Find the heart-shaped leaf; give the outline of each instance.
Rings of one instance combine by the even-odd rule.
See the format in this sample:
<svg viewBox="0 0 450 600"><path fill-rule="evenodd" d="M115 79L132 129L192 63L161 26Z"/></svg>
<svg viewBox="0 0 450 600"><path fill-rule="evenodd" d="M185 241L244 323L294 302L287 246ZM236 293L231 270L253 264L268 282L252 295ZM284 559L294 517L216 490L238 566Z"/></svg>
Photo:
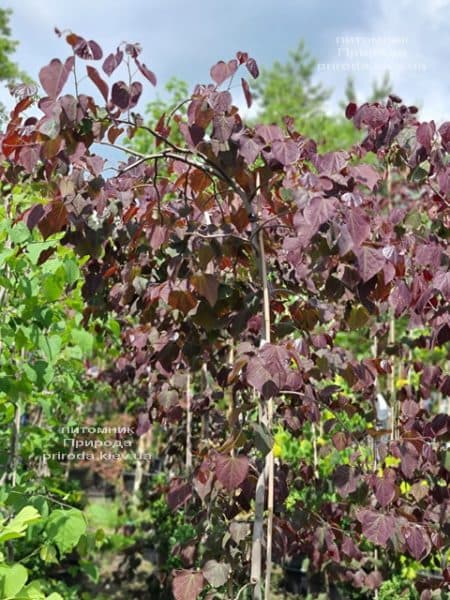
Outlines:
<svg viewBox="0 0 450 600"><path fill-rule="evenodd" d="M249 468L249 459L245 456L239 456L235 457L226 455L218 455L216 458L216 476L219 481L228 491L232 491L236 489L240 486L247 476Z"/></svg>
<svg viewBox="0 0 450 600"><path fill-rule="evenodd" d="M204 566L202 570L203 574L205 578L211 586L217 588L223 586L227 581L231 571L231 566L227 563L222 563L215 560L209 560Z"/></svg>
<svg viewBox="0 0 450 600"><path fill-rule="evenodd" d="M172 587L175 600L196 600L199 596L204 586L204 577L202 573L188 570L175 571Z"/></svg>
<svg viewBox="0 0 450 600"><path fill-rule="evenodd" d="M74 57L69 57L64 64L58 59L54 59L46 66L41 69L39 73L39 79L44 90L50 98L55 98L59 96L68 78L69 74L73 67L74 63Z"/></svg>

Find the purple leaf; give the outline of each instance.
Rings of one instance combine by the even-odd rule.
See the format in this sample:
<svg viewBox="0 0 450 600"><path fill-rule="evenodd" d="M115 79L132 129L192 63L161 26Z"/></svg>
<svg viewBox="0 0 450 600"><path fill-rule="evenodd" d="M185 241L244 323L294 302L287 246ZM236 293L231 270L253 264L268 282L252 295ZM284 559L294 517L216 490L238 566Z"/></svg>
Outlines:
<svg viewBox="0 0 450 600"><path fill-rule="evenodd" d="M298 160L300 155L300 151L297 144L294 140L288 139L286 140L275 140L272 145L271 151L272 157L282 164L284 166L290 165Z"/></svg>
<svg viewBox="0 0 450 600"><path fill-rule="evenodd" d="M418 525L409 525L404 532L407 547L412 556L418 561L423 560L428 555L431 550L431 543L425 528Z"/></svg>
<svg viewBox="0 0 450 600"><path fill-rule="evenodd" d="M259 69L257 64L254 58L249 58L246 62L246 66L249 72L255 80L259 75Z"/></svg>
<svg viewBox="0 0 450 600"><path fill-rule="evenodd" d="M192 496L192 488L191 484L184 481L180 479L175 479L171 481L167 499L168 504L171 510L175 511L186 503Z"/></svg>
<svg viewBox="0 0 450 600"><path fill-rule="evenodd" d="M37 92L37 86L34 84L19 83L21 84L9 85L8 88L12 96L13 96L19 101L29 97L34 96Z"/></svg>
<svg viewBox="0 0 450 600"><path fill-rule="evenodd" d="M180 570L174 572L172 587L172 589L175 600L196 600L199 596L204 586L204 577L202 573L188 570Z"/></svg>
<svg viewBox="0 0 450 600"><path fill-rule="evenodd" d="M385 547L389 539L393 536L395 528L395 520L392 516L383 514L369 509L362 509L357 514L357 518L360 522L362 526L362 531L364 535L369 541Z"/></svg>
<svg viewBox="0 0 450 600"><path fill-rule="evenodd" d="M23 166L27 173L32 173L40 157L40 146L37 144L33 144L24 147L20 152L19 157L19 163Z"/></svg>
<svg viewBox="0 0 450 600"><path fill-rule="evenodd" d="M203 574L205 578L211 586L217 588L223 586L227 581L229 577L231 570L231 566L227 563L222 563L215 560L209 560L204 566L202 570Z"/></svg>
<svg viewBox="0 0 450 600"><path fill-rule="evenodd" d="M386 125L389 120L390 113L389 113L388 109L382 106L374 104L371 105L365 104L359 108L354 116L354 121L357 128L360 128L362 124L368 125L371 128L378 129Z"/></svg>
<svg viewBox="0 0 450 600"><path fill-rule="evenodd" d="M127 43L125 47L125 52L134 59L137 59L138 55L141 53L142 49L141 45L138 43L130 44L132 43Z"/></svg>
<svg viewBox="0 0 450 600"><path fill-rule="evenodd" d="M151 424L148 413L146 412L140 412L138 415L137 425L136 430L136 434L137 436L141 436L151 429Z"/></svg>
<svg viewBox="0 0 450 600"><path fill-rule="evenodd" d="M396 317L400 316L405 309L408 308L411 302L411 293L408 287L403 280L396 283L394 288L393 288L389 297L389 304L394 308Z"/></svg>
<svg viewBox="0 0 450 600"><path fill-rule="evenodd" d="M352 539L348 536L344 536L344 538L341 547L342 551L348 558L353 559L359 560L363 557L361 552Z"/></svg>
<svg viewBox="0 0 450 600"><path fill-rule="evenodd" d="M442 124L439 129L439 133L441 137L442 143L447 152L449 152L450 150L450 121L447 121Z"/></svg>
<svg viewBox="0 0 450 600"><path fill-rule="evenodd" d="M434 276L432 283L433 287L440 291L442 295L446 301L450 301L450 271L441 271L443 270L437 272Z"/></svg>
<svg viewBox="0 0 450 600"><path fill-rule="evenodd" d="M30 209L25 213L25 221L27 225L30 230L34 228L39 222L45 213L43 206L40 204L36 204Z"/></svg>
<svg viewBox="0 0 450 600"><path fill-rule="evenodd" d="M235 122L234 116L218 115L213 118L213 137L217 139L220 142L227 142L232 134Z"/></svg>
<svg viewBox="0 0 450 600"><path fill-rule="evenodd" d="M101 47L94 41L92 40L87 41L81 38L74 46L74 53L81 58L85 60L99 60L102 58L103 54Z"/></svg>
<svg viewBox="0 0 450 600"><path fill-rule="evenodd" d="M142 63L141 63L136 57L135 62L139 70L144 77L154 86L156 86L157 82L156 76L155 75L146 65Z"/></svg>
<svg viewBox="0 0 450 600"><path fill-rule="evenodd" d="M87 69L88 76L91 80L96 86L102 95L106 103L108 100L109 88L106 82L102 79L97 70L88 64Z"/></svg>
<svg viewBox="0 0 450 600"><path fill-rule="evenodd" d="M122 61L123 57L123 52L118 49L116 53L112 53L108 55L108 56L103 63L102 67L105 73L109 76L112 74L115 69L119 66Z"/></svg>
<svg viewBox="0 0 450 600"><path fill-rule="evenodd" d="M316 233L321 225L333 217L336 212L336 198L332 197L327 198L320 196L314 196L308 203L303 212L303 218L313 231L312 236ZM298 220L294 217L294 224L297 224ZM303 224L301 220L299 224Z"/></svg>
<svg viewBox="0 0 450 600"><path fill-rule="evenodd" d="M426 244L421 244L417 246L415 254L415 259L417 263L423 266L429 265L435 269L439 266L441 262L442 250L438 244L432 243Z"/></svg>
<svg viewBox="0 0 450 600"><path fill-rule="evenodd" d="M195 148L203 139L205 131L202 128L195 124L189 126L185 123L180 123L179 128L187 143L191 147Z"/></svg>
<svg viewBox="0 0 450 600"><path fill-rule="evenodd" d="M351 166L349 170L350 175L357 181L365 185L370 189L373 190L382 176L372 166L365 164L361 165Z"/></svg>
<svg viewBox="0 0 450 600"><path fill-rule="evenodd" d="M218 480L224 487L227 491L235 491L243 482L247 476L249 468L249 459L245 456L239 456L235 457L226 455L218 454L216 457L216 476Z"/></svg>
<svg viewBox="0 0 450 600"><path fill-rule="evenodd" d="M192 285L199 295L205 298L212 307L216 304L218 297L219 282L215 276L211 274L203 273L198 275L194 275L191 280Z"/></svg>
<svg viewBox="0 0 450 600"><path fill-rule="evenodd" d="M436 130L436 127L434 121L427 123L425 122L420 124L417 129L416 133L417 141L425 148L427 152L430 152L433 138Z"/></svg>
<svg viewBox="0 0 450 600"><path fill-rule="evenodd" d="M276 140L284 140L284 135L281 129L276 125L257 125L255 129L255 133L267 144L268 144Z"/></svg>
<svg viewBox="0 0 450 600"><path fill-rule="evenodd" d="M357 207L354 207L347 212L347 227L352 241L355 247L359 247L365 241L369 238L371 230L370 222L365 212L361 209Z"/></svg>
<svg viewBox="0 0 450 600"><path fill-rule="evenodd" d="M334 152L329 152L317 157L315 163L316 167L320 175L331 175L335 173L339 173L348 163L349 155L346 151L338 151Z"/></svg>
<svg viewBox="0 0 450 600"><path fill-rule="evenodd" d="M355 470L348 465L339 465L335 470L333 474L333 482L337 489L339 493L342 497L346 497L350 494L356 491L360 482L360 476L355 474Z"/></svg>
<svg viewBox="0 0 450 600"><path fill-rule="evenodd" d="M395 497L395 491L396 493L394 482L390 478L385 477L381 478L377 478L375 486L375 495L378 501L382 507L387 506Z"/></svg>
<svg viewBox="0 0 450 600"><path fill-rule="evenodd" d="M376 589L380 587L383 581L383 578L381 572L377 570L375 570L368 574L365 579L365 585L368 589L372 590Z"/></svg>
<svg viewBox="0 0 450 600"><path fill-rule="evenodd" d="M405 441L400 444L399 449L400 456L401 460L400 467L402 471L406 478L412 478L415 472L418 467L419 458L419 454L415 446L409 441Z"/></svg>
<svg viewBox="0 0 450 600"><path fill-rule="evenodd" d="M382 270L386 262L385 258L379 250L368 246L364 246L354 250L358 263L358 271L363 281L366 282L369 280Z"/></svg>
<svg viewBox="0 0 450 600"><path fill-rule="evenodd" d="M222 83L236 72L238 65L237 61L234 59L226 63L223 61L218 62L211 68L210 73L211 77L215 82L218 86Z"/></svg>
<svg viewBox="0 0 450 600"><path fill-rule="evenodd" d="M264 146L263 142L259 141L259 139L254 137L250 137L246 135L242 135L239 139L239 154L244 158L248 165L251 165L256 159L260 152Z"/></svg>
<svg viewBox="0 0 450 600"><path fill-rule="evenodd" d="M130 91L128 87L124 81L120 81L113 84L111 98L113 103L117 106L123 110L128 109L130 102Z"/></svg>
<svg viewBox="0 0 450 600"><path fill-rule="evenodd" d="M250 533L250 527L248 523L236 521L233 521L230 525L229 529L231 537L236 544L238 544L242 541L245 540Z"/></svg>
<svg viewBox="0 0 450 600"><path fill-rule="evenodd" d="M248 59L248 53L246 52L239 51L236 53L236 57L240 65L245 63Z"/></svg>
<svg viewBox="0 0 450 600"><path fill-rule="evenodd" d="M63 115L69 123L74 123L77 118L77 112L78 108L77 103L77 99L73 96L69 94L62 96L59 100L62 110Z"/></svg>
<svg viewBox="0 0 450 600"><path fill-rule="evenodd" d="M208 102L212 109L218 112L227 112L230 110L232 102L232 97L229 91L223 91L221 92L214 92L208 97Z"/></svg>
<svg viewBox="0 0 450 600"><path fill-rule="evenodd" d="M60 94L74 65L74 57L72 56L67 59L63 65L59 59L54 59L46 66L41 69L39 73L39 79L44 90L49 97L53 99L57 98Z"/></svg>
<svg viewBox="0 0 450 600"><path fill-rule="evenodd" d="M347 106L345 111L345 115L347 119L352 119L355 114L357 110L357 106L354 102L350 102Z"/></svg>
<svg viewBox="0 0 450 600"><path fill-rule="evenodd" d="M248 108L250 108L252 104L253 100L251 92L249 86L247 82L244 78L241 78L241 84L244 95Z"/></svg>
<svg viewBox="0 0 450 600"><path fill-rule="evenodd" d="M143 85L139 82L133 82L130 87L130 100L128 108L134 108L137 104L141 95L143 90Z"/></svg>
<svg viewBox="0 0 450 600"><path fill-rule="evenodd" d="M196 473L193 479L193 487L203 502L208 495L211 493L214 477L213 473L208 466L205 468L199 468Z"/></svg>
<svg viewBox="0 0 450 600"><path fill-rule="evenodd" d="M287 380L288 365L290 360L290 356L285 347L272 344L265 344L258 353L249 360L247 367L247 382L261 393L266 398L270 397L278 393L279 390L283 388Z"/></svg>

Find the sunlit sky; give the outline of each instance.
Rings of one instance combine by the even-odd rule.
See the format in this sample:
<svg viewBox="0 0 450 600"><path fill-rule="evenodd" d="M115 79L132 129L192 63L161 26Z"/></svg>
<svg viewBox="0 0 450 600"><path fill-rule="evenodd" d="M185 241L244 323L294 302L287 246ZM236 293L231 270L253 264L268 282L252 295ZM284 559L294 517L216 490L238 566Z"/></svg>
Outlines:
<svg viewBox="0 0 450 600"><path fill-rule="evenodd" d="M373 81L389 69L395 92L409 104L415 103L422 107L422 117L440 122L449 118L450 78L450 0L427 0L423 2L402 0L278 0L167 0L2 0L0 5L14 9L11 24L14 38L21 41L14 60L37 81L39 69L54 57L68 56L69 47L53 33L54 27L67 28L84 37L96 40L107 54L123 41L140 42L143 47L143 60L158 76L158 89L147 86L142 105L163 90L164 83L173 75L185 80L192 86L198 82L209 82L209 67L218 60L233 58L237 50L248 51L261 67L270 66L275 60L284 61L301 37L318 63L316 80L335 90L328 106L329 112L338 111L338 101L343 99L347 74L354 76L357 96L361 101L367 98ZM11 106L8 91L0 89L0 101ZM243 104L240 92L236 89L236 100L239 105Z"/></svg>

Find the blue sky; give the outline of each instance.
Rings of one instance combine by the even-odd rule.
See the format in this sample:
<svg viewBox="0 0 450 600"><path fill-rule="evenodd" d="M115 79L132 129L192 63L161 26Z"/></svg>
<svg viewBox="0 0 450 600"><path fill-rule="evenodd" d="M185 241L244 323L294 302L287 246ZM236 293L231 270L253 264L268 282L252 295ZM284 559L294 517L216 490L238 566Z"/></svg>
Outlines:
<svg viewBox="0 0 450 600"><path fill-rule="evenodd" d="M14 37L21 42L15 57L20 66L36 79L40 67L48 63L52 57L65 57L69 47L52 33L54 27L67 28L89 39L96 39L107 53L122 41L139 42L143 45L143 60L157 75L160 94L165 82L174 74L191 84L209 81L209 68L216 60L233 58L237 50L248 51L261 66L270 66L274 60L283 61L302 37L318 64L317 80L336 90L328 107L330 111L337 110L338 100L342 98L347 74L355 76L357 94L361 100L367 96L374 78L389 70L397 93L409 104L417 103L423 107L422 118L435 118L438 122L449 119L450 73L450 0L428 0L422 2L407 0L280 0L275 4L274 0L3 0L2 4L13 9L11 24ZM148 85L144 101L152 98L157 92ZM9 103L7 92L1 89L0 102ZM243 99L237 93L236 100L240 105Z"/></svg>

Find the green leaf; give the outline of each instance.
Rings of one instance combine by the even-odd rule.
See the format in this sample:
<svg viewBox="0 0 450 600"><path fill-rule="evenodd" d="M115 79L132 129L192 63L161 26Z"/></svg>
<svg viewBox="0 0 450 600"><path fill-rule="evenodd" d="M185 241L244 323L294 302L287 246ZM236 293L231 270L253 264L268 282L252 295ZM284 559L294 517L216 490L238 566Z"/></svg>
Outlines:
<svg viewBox="0 0 450 600"><path fill-rule="evenodd" d="M46 563L58 563L57 554L55 546L51 544L45 544L40 550L40 558Z"/></svg>
<svg viewBox="0 0 450 600"><path fill-rule="evenodd" d="M423 183L428 176L428 172L420 166L417 166L413 171L411 175L411 180L415 183Z"/></svg>
<svg viewBox="0 0 450 600"><path fill-rule="evenodd" d="M353 307L347 320L349 328L352 330L358 329L362 327L366 324L369 319L369 314L367 310L362 305L357 307Z"/></svg>
<svg viewBox="0 0 450 600"><path fill-rule="evenodd" d="M54 373L53 369L50 364L44 361L39 360L32 364L23 364L23 370L30 382L35 384L40 389L45 388L51 381L53 379Z"/></svg>
<svg viewBox="0 0 450 600"><path fill-rule="evenodd" d="M0 392L7 393L8 393L11 387L11 382L10 377L6 376L2 376L1 378L0 376Z"/></svg>
<svg viewBox="0 0 450 600"><path fill-rule="evenodd" d="M40 513L32 506L26 506L5 526L0 526L0 543L4 542L10 539L23 537L28 526L33 523L41 519Z"/></svg>
<svg viewBox="0 0 450 600"><path fill-rule="evenodd" d="M86 522L82 512L76 509L64 510L58 509L53 511L47 521L46 527L46 531L49 538L58 548L60 555L64 555L75 547L79 540L86 530Z"/></svg>
<svg viewBox="0 0 450 600"><path fill-rule="evenodd" d="M27 247L27 252L31 262L34 266L37 264L40 256L43 251L55 246L55 240L49 240L51 241L36 242L30 243Z"/></svg>
<svg viewBox="0 0 450 600"><path fill-rule="evenodd" d="M49 362L54 362L58 356L58 354L61 348L62 341L61 337L57 335L49 336L39 335L39 347Z"/></svg>
<svg viewBox="0 0 450 600"><path fill-rule="evenodd" d="M19 222L11 229L10 234L10 238L13 243L18 244L25 242L31 238L31 233L27 226L24 222Z"/></svg>
<svg viewBox="0 0 450 600"><path fill-rule="evenodd" d="M85 355L89 357L93 354L94 342L94 336L90 333L82 329L75 329L71 331L71 335L72 341L75 345L79 346L83 353Z"/></svg>
<svg viewBox="0 0 450 600"><path fill-rule="evenodd" d="M32 329L29 327L21 326L17 328L15 335L15 343L18 351L23 348L27 348L32 336Z"/></svg>
<svg viewBox="0 0 450 600"><path fill-rule="evenodd" d="M255 446L264 456L268 454L272 449L275 441L265 426L261 424L252 423L252 427L254 431L254 436L253 441Z"/></svg>
<svg viewBox="0 0 450 600"><path fill-rule="evenodd" d="M121 328L119 323L117 320L113 319L109 319L109 320L107 325L110 330L116 337L120 337Z"/></svg>
<svg viewBox="0 0 450 600"><path fill-rule="evenodd" d="M26 568L19 564L7 565L3 563L0 567L0 597L3 600L7 600L15 597L20 590L24 587L28 577L28 573Z"/></svg>
<svg viewBox="0 0 450 600"><path fill-rule="evenodd" d="M444 461L444 468L448 471L450 471L450 450L447 450L445 453L443 463Z"/></svg>
<svg viewBox="0 0 450 600"><path fill-rule="evenodd" d="M65 280L70 285L74 284L80 277L80 270L77 263L74 259L69 259L64 262Z"/></svg>
<svg viewBox="0 0 450 600"><path fill-rule="evenodd" d="M16 251L15 249L3 249L0 253L0 266L4 266L2 265L10 258L15 255Z"/></svg>
<svg viewBox="0 0 450 600"><path fill-rule="evenodd" d="M53 276L47 276L44 280L42 286L42 292L45 299L51 302L55 301L59 299L62 293L63 289L61 282L57 277Z"/></svg>
<svg viewBox="0 0 450 600"><path fill-rule="evenodd" d="M41 583L38 581L33 581L20 591L20 596L15 596L19 600L45 600L45 595L41 588Z"/></svg>
<svg viewBox="0 0 450 600"><path fill-rule="evenodd" d="M14 419L15 411L15 407L12 403L8 402L2 405L0 411L0 423L1 425L5 425L9 423Z"/></svg>
<svg viewBox="0 0 450 600"><path fill-rule="evenodd" d="M81 570L95 583L97 583L99 579L99 571L97 567L93 562L83 561L80 564Z"/></svg>

